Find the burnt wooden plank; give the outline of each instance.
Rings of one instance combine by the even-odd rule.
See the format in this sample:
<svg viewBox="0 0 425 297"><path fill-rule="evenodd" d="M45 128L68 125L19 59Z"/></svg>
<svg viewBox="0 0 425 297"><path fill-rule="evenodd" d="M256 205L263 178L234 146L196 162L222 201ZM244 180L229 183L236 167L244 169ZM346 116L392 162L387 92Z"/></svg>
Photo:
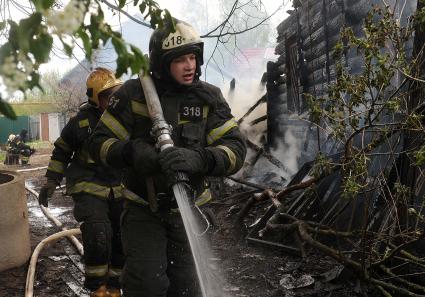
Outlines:
<svg viewBox="0 0 425 297"><path fill-rule="evenodd" d="M325 19L323 16L323 5L319 3L323 1L317 1L320 5L316 11L306 11L301 13L300 22L302 24L302 28L301 32L302 36L306 36L310 35L310 33L315 31L322 27L323 27ZM327 18L330 19L336 18L339 15L343 15L342 5L337 0L327 1L327 6L325 6Z"/></svg>
<svg viewBox="0 0 425 297"><path fill-rule="evenodd" d="M326 54L326 48L327 50L326 42L324 39L323 41L316 45L311 47L303 47L304 54L304 58L308 61L311 61L316 58ZM330 37L328 43L334 46L340 39L339 33Z"/></svg>
<svg viewBox="0 0 425 297"><path fill-rule="evenodd" d="M359 1L356 3L348 3L351 1L348 1L345 12L346 20L348 26L351 26L355 24L362 24L368 12L371 11L372 7L373 4L369 1L363 0L364 1Z"/></svg>
<svg viewBox="0 0 425 297"><path fill-rule="evenodd" d="M277 45L275 49L275 53L278 55L285 55L286 51L285 42L285 40L277 44Z"/></svg>
<svg viewBox="0 0 425 297"><path fill-rule="evenodd" d="M325 31L325 27L323 26L321 27L317 30L311 33L310 35L304 36L303 41L303 46L304 48L308 48L316 45L320 43L326 39L326 37L329 39L334 38L336 34L339 38L341 28L343 27L345 21L343 15L339 14L338 16L334 18L329 20L327 23L327 28L328 36L326 36Z"/></svg>

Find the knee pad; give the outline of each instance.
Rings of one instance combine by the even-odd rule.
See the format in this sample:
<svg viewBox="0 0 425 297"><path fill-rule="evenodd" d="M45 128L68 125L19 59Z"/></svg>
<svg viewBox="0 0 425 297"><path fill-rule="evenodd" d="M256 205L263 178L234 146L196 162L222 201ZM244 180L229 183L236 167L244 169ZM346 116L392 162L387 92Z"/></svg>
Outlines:
<svg viewBox="0 0 425 297"><path fill-rule="evenodd" d="M124 293L124 296L166 296L170 283L166 273L164 272L157 274L154 272L158 269L157 265L153 266L155 264L148 262L132 262L128 261L125 266L122 273L121 278L121 282Z"/></svg>
<svg viewBox="0 0 425 297"><path fill-rule="evenodd" d="M97 264L108 263L109 261L111 250L111 239L112 235L111 228L108 223L102 222L84 222L80 228L82 232L83 243L84 249L84 258L86 264Z"/></svg>

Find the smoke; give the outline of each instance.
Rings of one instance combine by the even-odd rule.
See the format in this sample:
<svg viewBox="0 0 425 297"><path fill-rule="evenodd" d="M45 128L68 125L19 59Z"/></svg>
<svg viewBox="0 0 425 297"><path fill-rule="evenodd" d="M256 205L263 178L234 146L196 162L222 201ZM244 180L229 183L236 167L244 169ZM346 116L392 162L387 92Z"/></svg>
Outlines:
<svg viewBox="0 0 425 297"><path fill-rule="evenodd" d="M259 156L258 151L249 147L247 153L244 166L237 176L257 183L278 186L282 185L290 176L293 172L293 161L290 166L291 170L287 172L276 166L263 156ZM248 78L240 80L236 80L235 89L228 88L223 91L232 110L232 113L237 120L244 116L249 109L266 93L265 86L260 83L261 79ZM250 123L256 119L267 114L267 103L261 103L247 116L239 126L240 130L247 140L255 144L260 148L265 148L267 145L267 120L253 125ZM269 153L276 154L276 158L281 161L291 157L284 152L276 152L282 149L288 151L289 145L280 145L275 151ZM287 137L287 141L291 141L296 137L291 137L292 134ZM257 73L261 73L259 70ZM293 150L291 145L291 151Z"/></svg>
<svg viewBox="0 0 425 297"><path fill-rule="evenodd" d="M297 137L295 131L289 129L285 132L284 137L277 147L268 152L263 153L260 158L257 157L257 153L255 150L249 149L243 169L239 176L250 181L275 188L280 188L284 187L298 170L298 166L301 155L302 137ZM268 154L280 161L282 166L279 167L271 161L267 154Z"/></svg>
<svg viewBox="0 0 425 297"><path fill-rule="evenodd" d="M266 138L266 133L255 134L259 132L254 127L247 125L242 125L241 130L247 138L256 143L261 148L265 148L260 157L256 149L248 148L248 150L243 169L239 172L238 176L253 182L276 188L280 188L287 184L294 174L298 171L300 162L304 136L295 128L287 127L284 136L278 145L267 151ZM281 165L277 166L273 159L280 161Z"/></svg>
<svg viewBox="0 0 425 297"><path fill-rule="evenodd" d="M244 166L237 175L238 177L265 185L277 187L281 187L297 172L299 160L301 156L302 137L298 137L296 131L290 128L284 132L284 136L281 142L270 151L267 151L267 120L261 122L254 125L250 122L267 114L267 103L260 103L250 115L244 118L243 122L239 126L241 131L248 140L258 146L257 150L249 146ZM236 78L234 88L231 88L229 84L222 88L223 93L236 119L240 119L266 92L264 84L261 84L261 76L263 73L260 68L255 71L250 72L251 76L243 75L242 78ZM270 158L279 160L283 166L276 166L276 162L270 161ZM260 156L258 149L266 149Z"/></svg>
<svg viewBox="0 0 425 297"><path fill-rule="evenodd" d="M232 110L233 115L237 118L242 117L247 111L262 95L266 93L264 86L260 83L260 79L251 78L241 80L236 79L235 85L235 89L231 91L230 87L224 88L224 93L228 103ZM251 114L251 115L247 121L252 120L256 118L261 115L265 115L265 105L262 111L258 110L261 106L254 111L257 115Z"/></svg>
<svg viewBox="0 0 425 297"><path fill-rule="evenodd" d="M293 176L297 172L299 168L298 169L299 160L301 156L302 144L303 137L296 137L296 132L292 128L288 128L285 132L283 141L278 144L276 148L270 152L289 170L285 173L289 176Z"/></svg>
<svg viewBox="0 0 425 297"><path fill-rule="evenodd" d="M257 79L253 78L237 80L236 81L234 90L229 87L225 88L223 92L232 111L232 113L237 120L244 116L244 115L266 92L265 87L260 82L260 78ZM267 105L264 103L258 106L250 115L246 117L240 125L240 129L247 138L253 142L260 145L264 145L264 139L267 127L266 120L255 125L251 125L250 122L262 116L266 115L267 111Z"/></svg>

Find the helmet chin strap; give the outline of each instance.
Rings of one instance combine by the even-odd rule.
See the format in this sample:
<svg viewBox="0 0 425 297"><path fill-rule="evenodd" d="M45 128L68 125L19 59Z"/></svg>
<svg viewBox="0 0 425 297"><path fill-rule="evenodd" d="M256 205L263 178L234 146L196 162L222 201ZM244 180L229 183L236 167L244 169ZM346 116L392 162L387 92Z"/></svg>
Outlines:
<svg viewBox="0 0 425 297"><path fill-rule="evenodd" d="M91 98L89 98L88 101L89 104L98 108L99 108L99 105Z"/></svg>

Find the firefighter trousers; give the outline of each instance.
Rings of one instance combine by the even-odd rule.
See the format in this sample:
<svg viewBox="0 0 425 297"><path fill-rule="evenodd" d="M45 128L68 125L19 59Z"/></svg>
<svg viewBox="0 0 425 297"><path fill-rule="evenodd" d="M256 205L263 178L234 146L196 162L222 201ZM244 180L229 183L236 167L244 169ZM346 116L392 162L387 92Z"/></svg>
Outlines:
<svg viewBox="0 0 425 297"><path fill-rule="evenodd" d="M201 296L194 262L180 213L167 210L160 210L154 213L147 207L125 200L122 218L122 239L124 252L126 259L122 277L122 286L125 297L181 297L185 296L196 297Z"/></svg>
<svg viewBox="0 0 425 297"><path fill-rule="evenodd" d="M122 200L101 198L90 194L81 193L73 195L74 203L74 215L76 220L82 223L80 227L82 233L84 252L85 278L85 287L90 290L95 290L102 285L106 285L120 289L119 279L124 263L124 259L121 241L120 221L120 217L122 210Z"/></svg>

